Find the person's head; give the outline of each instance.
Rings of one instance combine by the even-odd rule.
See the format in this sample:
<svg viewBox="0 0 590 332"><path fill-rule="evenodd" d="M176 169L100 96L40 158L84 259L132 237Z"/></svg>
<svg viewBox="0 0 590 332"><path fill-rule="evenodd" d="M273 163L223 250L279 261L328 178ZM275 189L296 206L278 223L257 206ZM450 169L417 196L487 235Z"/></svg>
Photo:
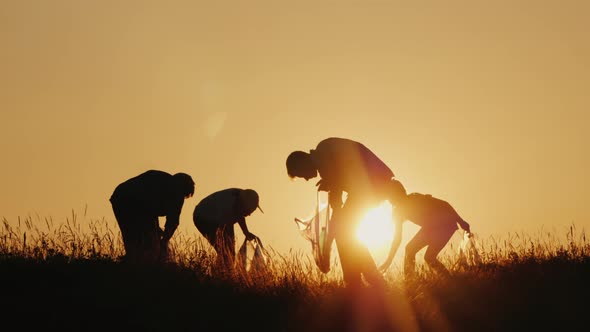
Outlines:
<svg viewBox="0 0 590 332"><path fill-rule="evenodd" d="M401 182L397 180L393 179L391 179L389 186L390 203L393 205L400 205L404 203L407 197L407 192L405 188Z"/></svg>
<svg viewBox="0 0 590 332"><path fill-rule="evenodd" d="M195 184L191 176L185 173L177 173L173 175L175 186L182 194L185 198L189 198L193 196L195 187Z"/></svg>
<svg viewBox="0 0 590 332"><path fill-rule="evenodd" d="M318 171L312 159L310 154L303 151L293 151L288 157L286 161L287 172L290 178L300 177L306 180L316 177Z"/></svg>
<svg viewBox="0 0 590 332"><path fill-rule="evenodd" d="M265 212L260 208L259 203L259 197L258 193L254 190L250 189L242 189L239 194L238 204L240 212L243 216L248 216L252 214L257 208L263 213Z"/></svg>

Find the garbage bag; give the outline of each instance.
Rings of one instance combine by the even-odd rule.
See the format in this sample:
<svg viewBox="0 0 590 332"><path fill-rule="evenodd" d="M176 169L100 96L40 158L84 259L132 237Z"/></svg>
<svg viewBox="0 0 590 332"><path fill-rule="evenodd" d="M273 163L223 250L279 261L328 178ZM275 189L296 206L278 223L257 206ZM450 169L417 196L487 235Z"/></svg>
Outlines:
<svg viewBox="0 0 590 332"><path fill-rule="evenodd" d="M266 270L267 266L269 263L269 255L263 245L261 240L257 237L251 240L244 239L238 251L236 262L240 270L247 272L251 272L256 271L260 272Z"/></svg>
<svg viewBox="0 0 590 332"><path fill-rule="evenodd" d="M315 263L322 273L326 273L330 271L332 246L334 238L333 233L329 226L330 214L330 209L329 204L321 204L318 193L315 215L308 219L304 219L296 218L294 219L302 236L310 242Z"/></svg>

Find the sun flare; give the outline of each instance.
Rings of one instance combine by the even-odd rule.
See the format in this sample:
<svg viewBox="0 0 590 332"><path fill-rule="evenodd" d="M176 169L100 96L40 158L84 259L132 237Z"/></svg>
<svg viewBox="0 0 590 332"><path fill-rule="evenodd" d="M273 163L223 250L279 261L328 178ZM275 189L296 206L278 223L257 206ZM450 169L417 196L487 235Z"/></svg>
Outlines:
<svg viewBox="0 0 590 332"><path fill-rule="evenodd" d="M356 233L358 237L369 249L372 253L384 251L393 239L394 227L392 221L392 206L386 202L379 206L368 211L361 221Z"/></svg>

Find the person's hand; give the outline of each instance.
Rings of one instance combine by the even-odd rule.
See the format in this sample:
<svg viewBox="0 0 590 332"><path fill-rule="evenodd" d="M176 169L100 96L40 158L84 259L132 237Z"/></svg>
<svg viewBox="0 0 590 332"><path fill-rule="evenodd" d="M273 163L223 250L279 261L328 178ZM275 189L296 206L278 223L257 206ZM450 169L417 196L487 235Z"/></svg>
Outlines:
<svg viewBox="0 0 590 332"><path fill-rule="evenodd" d="M459 220L459 222L460 228L464 230L467 235L471 234L470 224L463 220Z"/></svg>
<svg viewBox="0 0 590 332"><path fill-rule="evenodd" d="M464 229L466 235L468 235L466 236L470 238L474 235L471 232L470 225L467 223L466 222L463 228L463 231Z"/></svg>
<svg viewBox="0 0 590 332"><path fill-rule="evenodd" d="M254 234L250 232L246 234L245 233L246 240L250 241L253 240L258 240L259 238Z"/></svg>

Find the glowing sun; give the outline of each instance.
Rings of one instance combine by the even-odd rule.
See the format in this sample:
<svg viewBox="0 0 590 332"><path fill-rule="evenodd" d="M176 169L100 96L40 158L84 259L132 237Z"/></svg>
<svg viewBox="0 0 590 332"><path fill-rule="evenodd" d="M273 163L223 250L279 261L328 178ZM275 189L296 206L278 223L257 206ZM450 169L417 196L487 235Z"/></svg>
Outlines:
<svg viewBox="0 0 590 332"><path fill-rule="evenodd" d="M360 223L356 233L358 238L367 246L370 251L374 253L389 249L388 248L393 238L394 228L392 221L392 206L386 202L379 206L368 211Z"/></svg>

